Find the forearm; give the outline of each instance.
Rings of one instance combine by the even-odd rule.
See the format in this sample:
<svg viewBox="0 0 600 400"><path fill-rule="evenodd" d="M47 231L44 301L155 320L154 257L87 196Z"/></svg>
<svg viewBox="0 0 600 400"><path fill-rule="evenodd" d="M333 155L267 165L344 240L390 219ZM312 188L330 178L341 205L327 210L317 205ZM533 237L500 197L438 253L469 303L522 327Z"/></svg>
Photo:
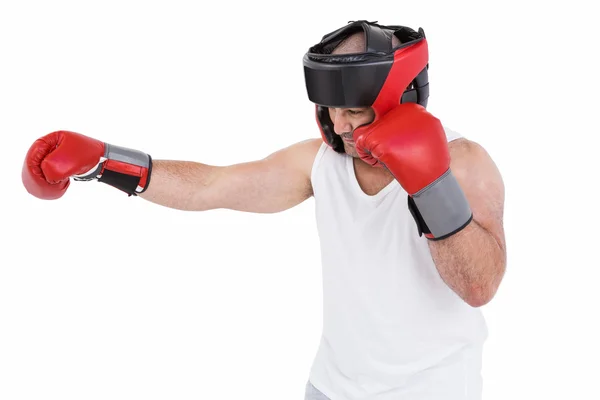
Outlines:
<svg viewBox="0 0 600 400"><path fill-rule="evenodd" d="M213 166L197 162L154 160L148 188L140 196L149 201L168 207L182 210L201 211L216 209L227 209L246 212L263 213L271 213L286 210L300 203L312 195L312 188L310 180L310 173L315 155L320 145L320 140L309 140L294 145L276 152L263 159L223 166Z"/></svg>
<svg viewBox="0 0 600 400"><path fill-rule="evenodd" d="M474 220L468 226L451 237L438 241L428 241L430 250L437 269L444 282L468 304L475 307L481 306L489 302L495 294L504 274L506 260L505 251L494 237Z"/></svg>
<svg viewBox="0 0 600 400"><path fill-rule="evenodd" d="M212 166L196 162L186 161L160 160L153 160L150 181L147 190L140 195L144 199L157 204L176 209L191 211L201 211L215 208L210 189L219 167Z"/></svg>

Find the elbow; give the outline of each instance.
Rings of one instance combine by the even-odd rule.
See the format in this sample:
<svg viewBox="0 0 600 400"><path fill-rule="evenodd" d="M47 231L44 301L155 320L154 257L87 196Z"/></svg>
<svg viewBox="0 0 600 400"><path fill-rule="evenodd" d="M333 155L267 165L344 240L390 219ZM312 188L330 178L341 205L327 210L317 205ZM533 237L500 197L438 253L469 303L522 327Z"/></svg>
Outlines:
<svg viewBox="0 0 600 400"><path fill-rule="evenodd" d="M465 302L474 308L482 307L490 302L493 298L496 292L496 289L488 286L480 285L474 285L468 289L464 297Z"/></svg>
<svg viewBox="0 0 600 400"><path fill-rule="evenodd" d="M470 285L467 285L463 298L467 304L475 308L481 307L491 302L491 301L495 296L498 290L504 274L505 269L505 265L504 263L495 269L493 273L482 277L476 281L472 281Z"/></svg>

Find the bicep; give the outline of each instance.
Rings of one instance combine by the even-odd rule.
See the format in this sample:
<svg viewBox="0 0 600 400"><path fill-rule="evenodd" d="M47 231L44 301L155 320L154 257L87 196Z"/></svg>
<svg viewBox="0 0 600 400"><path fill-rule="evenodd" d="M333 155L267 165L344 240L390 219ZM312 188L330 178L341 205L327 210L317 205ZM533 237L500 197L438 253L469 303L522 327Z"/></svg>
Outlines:
<svg viewBox="0 0 600 400"><path fill-rule="evenodd" d="M281 211L291 208L312 196L312 188L310 180L310 172L314 158L318 150L319 143L315 140L301 142L276 152L261 160L237 164L219 168L216 173L211 192L214 197L214 203L220 208L259 213L272 213Z"/></svg>

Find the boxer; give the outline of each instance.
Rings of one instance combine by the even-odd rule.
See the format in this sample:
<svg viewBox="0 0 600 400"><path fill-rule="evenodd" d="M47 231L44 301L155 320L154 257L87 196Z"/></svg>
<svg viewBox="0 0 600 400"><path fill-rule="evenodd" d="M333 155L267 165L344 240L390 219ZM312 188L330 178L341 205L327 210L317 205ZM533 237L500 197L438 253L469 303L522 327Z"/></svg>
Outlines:
<svg viewBox="0 0 600 400"><path fill-rule="evenodd" d="M317 228L322 250L323 291L323 333L305 388L305 400L480 400L482 392L482 350L488 331L480 308L494 298L506 269L506 245L503 227L504 187L500 172L484 147L448 128L427 110L429 92L427 40L423 31L396 25L387 26L362 20L352 22L326 35L306 52L303 61L308 98L314 105L319 135L280 150L263 159L219 167L198 162L154 159L143 151L120 147L76 132L56 131L37 139L26 154L21 177L27 191L40 199L56 200L65 194L72 180L96 180L132 196L172 208L199 211L220 208L260 213L285 211L311 197L315 199Z"/></svg>

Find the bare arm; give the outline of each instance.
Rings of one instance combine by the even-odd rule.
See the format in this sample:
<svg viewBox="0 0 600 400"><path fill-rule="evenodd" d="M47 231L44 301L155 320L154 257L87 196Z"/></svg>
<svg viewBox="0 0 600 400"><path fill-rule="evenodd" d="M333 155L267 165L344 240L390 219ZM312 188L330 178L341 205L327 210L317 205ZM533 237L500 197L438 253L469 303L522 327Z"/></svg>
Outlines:
<svg viewBox="0 0 600 400"><path fill-rule="evenodd" d="M312 188L310 180L310 173L315 156L321 143L321 139L311 139L293 145L272 154L264 159L227 166L215 166L189 161L153 160L151 180L147 190L139 196L152 202L171 208L192 211L201 211L220 208L259 213L272 213L291 208L312 196Z"/></svg>
<svg viewBox="0 0 600 400"><path fill-rule="evenodd" d="M436 266L443 280L462 298L473 307L479 307L491 301L499 286L506 268L506 249L503 225L504 189L502 178L497 168L485 150L477 144L463 138L449 143L452 161L451 168L457 180L465 193L473 212L473 221L462 231L444 240L428 242Z"/></svg>

